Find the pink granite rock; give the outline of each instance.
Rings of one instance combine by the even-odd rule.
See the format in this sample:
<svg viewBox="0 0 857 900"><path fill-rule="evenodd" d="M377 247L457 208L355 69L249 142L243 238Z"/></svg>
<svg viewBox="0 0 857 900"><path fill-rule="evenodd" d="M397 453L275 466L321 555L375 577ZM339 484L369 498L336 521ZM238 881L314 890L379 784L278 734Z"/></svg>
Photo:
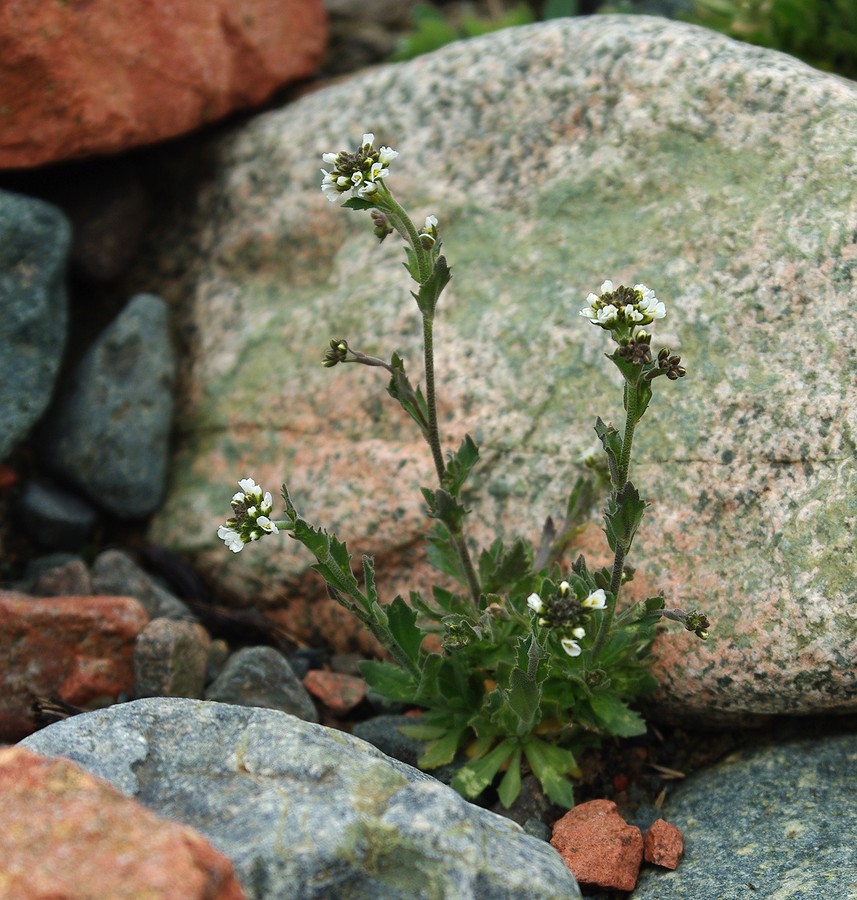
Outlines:
<svg viewBox="0 0 857 900"><path fill-rule="evenodd" d="M113 702L120 693L132 691L134 683L133 650L135 639L148 621L145 611L134 597L72 596L36 598L12 592L0 591L0 708L0 741L16 742L34 731L32 704L37 697L56 698L76 706Z"/></svg>
<svg viewBox="0 0 857 900"><path fill-rule="evenodd" d="M217 851L195 830L159 817L103 781L87 773L65 759L47 758L17 746L0 751L0 836L0 892L5 898L70 897L152 898L156 900L239 900L245 896L236 878L230 860Z"/></svg>
<svg viewBox="0 0 857 900"><path fill-rule="evenodd" d="M619 814L615 803L608 800L593 800L574 807L553 825L553 834L550 843L561 855L581 886L630 891L635 887L643 855L643 838L640 829L625 822Z"/></svg>
<svg viewBox="0 0 857 900"><path fill-rule="evenodd" d="M668 869L675 870L684 852L684 844L682 832L675 826L662 819L657 819L647 830L644 841L644 857L646 861Z"/></svg>
<svg viewBox="0 0 857 900"><path fill-rule="evenodd" d="M332 712L339 715L347 713L359 704L366 697L366 685L362 678L356 677L351 675L314 669L309 671L303 680L304 686L311 695L322 702Z"/></svg>
<svg viewBox="0 0 857 900"><path fill-rule="evenodd" d="M102 153L110 153L184 134L234 111L259 104L278 88L312 73L326 48L326 20L322 0L214 0L204 3L182 0L170 2L91 0L84 3L41 3L34 0L11 0L0 5L0 168L19 168Z"/></svg>
<svg viewBox="0 0 857 900"><path fill-rule="evenodd" d="M665 592L669 606L700 607L712 622L706 644L673 623L656 643L660 689L651 702L660 716L732 722L747 715L857 711L857 619L853 618L857 473L853 348L857 343L857 200L854 193L857 86L786 57L683 24L642 16L594 16L559 20L456 44L410 63L368 71L261 117L218 140L210 149L219 166L195 210L165 232L157 251L163 271L187 274L152 286L173 303L186 352L170 493L152 528L155 541L195 557L215 584L262 608L294 611L295 635L309 634L323 618L324 591L306 553L280 535L230 554L214 536L239 478L252 477L275 494L284 480L301 515L336 532L354 554L374 553L381 599L430 589L434 577L417 551L429 526L419 486L432 484L432 465L418 429L385 394L386 374L353 365L324 370L318 362L332 336L375 356L401 353L415 382L422 380L419 323L395 236L378 245L367 217L327 202L319 189L320 153L354 146L365 130L399 151L387 183L417 219L436 213L453 276L434 323L443 446L454 449L467 431L479 437L482 455L470 483L474 546L522 534L535 541L547 514L557 516L595 443L595 416L622 427L621 377L604 357L609 342L577 313L604 278L652 285L668 307L653 340L680 351L690 374L675 384L658 378L655 398L637 430L632 478L649 505L628 561L638 571L625 599ZM564 563L583 551L595 566L608 562L599 503ZM319 629L339 649L349 649L359 624Z"/></svg>

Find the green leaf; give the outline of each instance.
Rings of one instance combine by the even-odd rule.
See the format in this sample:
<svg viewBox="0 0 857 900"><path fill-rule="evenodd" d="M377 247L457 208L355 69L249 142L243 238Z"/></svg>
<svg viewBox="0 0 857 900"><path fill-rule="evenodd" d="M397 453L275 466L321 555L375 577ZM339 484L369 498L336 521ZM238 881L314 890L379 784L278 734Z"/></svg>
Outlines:
<svg viewBox="0 0 857 900"><path fill-rule="evenodd" d="M454 496L458 496L473 467L479 458L479 451L477 446L470 435L466 435L459 448L448 460L443 479L443 487Z"/></svg>
<svg viewBox="0 0 857 900"><path fill-rule="evenodd" d="M492 543L491 547L481 552L478 563L479 574L484 593L525 593L532 587L532 548L528 543L519 538L506 548L499 538Z"/></svg>
<svg viewBox="0 0 857 900"><path fill-rule="evenodd" d="M427 503L428 515L441 521L452 534L458 534L461 530L462 523L467 513L466 509L453 495L442 489L431 491L425 488L420 488Z"/></svg>
<svg viewBox="0 0 857 900"><path fill-rule="evenodd" d="M622 449L622 439L617 430L611 425L606 425L601 418L597 416L595 430L606 454L611 481L614 487L618 486L619 478L619 461Z"/></svg>
<svg viewBox="0 0 857 900"><path fill-rule="evenodd" d="M360 198L353 197L341 204L341 208L345 208L357 210L368 210L375 209L377 205Z"/></svg>
<svg viewBox="0 0 857 900"><path fill-rule="evenodd" d="M451 278L451 272L444 256L439 256L435 261L433 270L426 281L420 287L418 294L414 294L420 311L426 318L433 318L439 297Z"/></svg>
<svg viewBox="0 0 857 900"><path fill-rule="evenodd" d="M391 366L393 370L387 389L388 394L396 400L404 410L416 422L425 436L428 432L428 411L427 404L422 392L419 388L414 389L407 376L402 358L394 352L391 358Z"/></svg>
<svg viewBox="0 0 857 900"><path fill-rule="evenodd" d="M412 676L405 670L385 661L369 660L360 661L360 671L362 676L371 690L381 695L385 700L394 701L415 702L417 687Z"/></svg>
<svg viewBox="0 0 857 900"><path fill-rule="evenodd" d="M405 654L413 663L418 664L420 657L420 647L425 635L416 624L417 614L399 595L386 609L389 630Z"/></svg>
<svg viewBox="0 0 857 900"><path fill-rule="evenodd" d="M577 16L578 12L578 4L577 0L547 0L542 16L543 21L556 18Z"/></svg>
<svg viewBox="0 0 857 900"><path fill-rule="evenodd" d="M506 738L492 750L480 759L472 761L461 768L450 782L450 786L467 798L477 797L493 780L500 768L513 752L517 744L512 738Z"/></svg>
<svg viewBox="0 0 857 900"><path fill-rule="evenodd" d="M418 759L419 768L428 769L435 768L452 762L467 730L467 725L449 730L446 734L428 744Z"/></svg>
<svg viewBox="0 0 857 900"><path fill-rule="evenodd" d="M524 754L548 797L555 803L570 809L574 806L574 795L572 786L565 775L576 769L576 762L571 751L546 743L532 735L523 745Z"/></svg>
<svg viewBox="0 0 857 900"><path fill-rule="evenodd" d="M595 694L589 701L593 712L597 718L598 722L611 734L620 737L631 737L646 733L646 723L640 714L630 708L622 699L612 692L604 691Z"/></svg>
<svg viewBox="0 0 857 900"><path fill-rule="evenodd" d="M522 754L522 748L518 745L509 759L507 770L502 779L498 787L498 796L504 808L509 808L518 796L521 789L521 775L520 766Z"/></svg>
<svg viewBox="0 0 857 900"><path fill-rule="evenodd" d="M618 546L623 546L626 555L630 549L636 532L647 504L640 496L633 483L629 481L609 498L605 510L606 532L610 549L615 551Z"/></svg>
<svg viewBox="0 0 857 900"><path fill-rule="evenodd" d="M516 666L511 673L509 681L509 686L503 693L506 704L517 720L515 727L515 734L520 737L530 733L540 719L540 710L541 690L535 678Z"/></svg>

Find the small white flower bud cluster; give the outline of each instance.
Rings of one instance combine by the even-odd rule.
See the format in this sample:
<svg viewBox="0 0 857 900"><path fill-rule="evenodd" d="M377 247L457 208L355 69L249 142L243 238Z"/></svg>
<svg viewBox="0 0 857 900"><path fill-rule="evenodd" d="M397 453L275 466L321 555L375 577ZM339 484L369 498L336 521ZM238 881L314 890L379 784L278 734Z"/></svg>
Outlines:
<svg viewBox="0 0 857 900"><path fill-rule="evenodd" d="M322 168L323 177L321 188L328 200L333 202L342 194L351 191L353 196L364 199L370 199L376 193L379 184L389 173L388 165L400 154L389 147L383 146L378 150L374 150L374 134L367 133L363 135L361 147L354 153L344 151L337 153L329 152L322 155L323 163L333 167L330 171Z"/></svg>
<svg viewBox="0 0 857 900"><path fill-rule="evenodd" d="M632 289L620 285L617 289L611 280L605 280L601 286L599 294L591 293L587 296L587 306L580 310L580 315L588 319L595 325L616 332L618 337L630 337L634 328L644 326L665 317L666 311L664 303L658 300L654 291L643 284L636 284Z"/></svg>
<svg viewBox="0 0 857 900"><path fill-rule="evenodd" d="M235 516L218 528L217 535L233 553L240 552L245 544L259 539L264 535L278 532L278 526L268 517L274 505L270 491L264 493L251 477L238 481L241 490L233 495L231 503Z"/></svg>
<svg viewBox="0 0 857 900"><path fill-rule="evenodd" d="M579 641L586 637L586 629L581 625L577 625L569 629L569 633L561 638L560 643L564 651L571 657L579 656L582 651ZM536 593L531 593L527 599L527 605L538 617L537 622L542 627L551 625L551 621L542 614L548 609L545 601ZM590 593L587 597L580 601L580 606L588 610L604 610L606 606L606 593L602 588ZM572 588L567 581L562 581L559 586L559 591L556 600L564 600L569 594Z"/></svg>

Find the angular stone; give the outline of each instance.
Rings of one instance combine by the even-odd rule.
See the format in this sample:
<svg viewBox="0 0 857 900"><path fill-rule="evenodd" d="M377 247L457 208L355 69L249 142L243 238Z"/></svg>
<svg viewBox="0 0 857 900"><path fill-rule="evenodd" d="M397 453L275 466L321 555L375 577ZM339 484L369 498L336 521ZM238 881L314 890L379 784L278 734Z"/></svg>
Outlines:
<svg viewBox="0 0 857 900"><path fill-rule="evenodd" d="M688 851L677 871L643 867L633 900L684 900L688 898L772 896L843 899L857 892L857 805L854 801L854 773L857 760L857 740L852 728L844 722L841 734L761 746L734 753L718 764L694 774L676 788L663 807L663 814L682 831Z"/></svg>
<svg viewBox="0 0 857 900"><path fill-rule="evenodd" d="M856 418L851 347L857 346L857 200L854 193L857 86L770 51L731 41L706 30L653 18L600 16L558 20L454 45L404 65L373 70L264 115L213 145L220 167L192 217L179 221L159 249L162 260L199 258L199 270L161 290L183 308L181 326L190 347L170 495L153 528L154 540L194 556L215 582L241 596L251 584L254 602L281 609L283 578L300 580L287 612L297 635L319 628L345 650L364 640L353 620L327 615L323 590L289 540L267 539L234 556L213 538L238 478L250 475L274 493L285 475L299 511L347 540L352 553L377 553L379 592L386 599L432 581L423 560L412 551L428 527L418 487L432 482L432 466L418 433L384 394L384 374L359 366L322 369L318 360L331 335L347 337L355 347L383 357L398 349L418 380L420 330L395 237L378 246L365 216L327 203L319 191L318 154L354 145L365 130L400 151L388 183L417 219L437 213L453 277L434 324L444 446L453 449L467 432L479 434L483 458L472 475L473 536L483 547L495 536L537 535L546 516L558 514L595 441L595 415L621 426L621 389L604 334L578 317L586 295L605 278L654 286L670 310L654 339L680 351L691 374L675 384L658 379L655 399L637 431L633 478L650 504L628 561L638 569L626 599L666 592L668 604L703 608L713 623L707 644L673 626L657 641L658 715L709 720L765 713L843 711L857 709L857 670L851 665L857 622L852 615L857 505ZM599 565L609 562L597 507L574 548Z"/></svg>
<svg viewBox="0 0 857 900"><path fill-rule="evenodd" d="M36 598L14 592L0 591L0 658L4 663L0 671L0 741L17 741L34 731L32 704L39 697L59 699L76 706L113 702L122 694L133 690L133 643L149 619L137 600L129 597L105 597L75 596Z"/></svg>
<svg viewBox="0 0 857 900"><path fill-rule="evenodd" d="M322 0L245 0L239 5L226 2L152 4L143 0L128 0L119 7L109 3L89 4L84 8L71 4L3 4L0 8L0 43L5 48L0 63L0 107L5 111L0 136L0 168L26 167L98 153L111 153L192 131L235 110L257 105L279 87L312 73L325 48L326 24Z"/></svg>
<svg viewBox="0 0 857 900"><path fill-rule="evenodd" d="M634 890L643 856L643 837L639 828L625 822L619 814L615 802L607 800L593 800L577 805L554 824L551 844L561 855L582 886L628 891Z"/></svg>
<svg viewBox="0 0 857 900"><path fill-rule="evenodd" d="M644 840L644 857L646 861L671 870L676 869L684 852L683 836L678 828L662 819L658 819L647 829Z"/></svg>
<svg viewBox="0 0 857 900"><path fill-rule="evenodd" d="M19 746L0 750L0 819L6 824L0 831L0 892L8 898L60 897L164 898L181 896L190 900L239 900L244 896L229 860L192 829L156 815L112 787L64 759L48 759Z"/></svg>
<svg viewBox="0 0 857 900"><path fill-rule="evenodd" d="M182 601L157 583L125 553L119 550L105 550L97 556L92 567L93 592L97 594L117 594L133 596L142 604L151 619L160 618L185 619L193 618L192 613Z"/></svg>
<svg viewBox="0 0 857 900"><path fill-rule="evenodd" d="M26 435L45 410L50 400L66 340L67 300L64 278L66 258L70 241L70 228L66 219L58 209L41 201L0 191L0 300L2 323L0 330L0 422L0 459L5 459L11 451Z"/></svg>
<svg viewBox="0 0 857 900"><path fill-rule="evenodd" d="M310 695L291 669L283 655L273 648L264 646L243 648L231 655L216 678L206 690L205 697L210 700L253 707L260 707L284 711L310 722L318 722L318 715Z"/></svg>
<svg viewBox="0 0 857 900"><path fill-rule="evenodd" d="M277 711L187 700L158 698L131 702L57 723L28 738L24 746L37 752L63 755L111 783L152 810L197 829L230 858L247 894L259 900L282 897L371 897L384 900L424 897L520 900L579 900L581 895L570 872L549 844L525 834L517 825L469 803L430 776L387 757L361 740Z"/></svg>
<svg viewBox="0 0 857 900"><path fill-rule="evenodd" d="M138 636L134 648L135 692L136 697L150 697L154 696L173 697L201 698L204 689L210 643L210 637L204 628L196 623L160 618L151 621Z"/></svg>
<svg viewBox="0 0 857 900"><path fill-rule="evenodd" d="M312 696L319 700L334 714L343 715L349 712L366 698L366 684L363 679L347 674L326 671L317 669L309 671L303 679L303 685Z"/></svg>
<svg viewBox="0 0 857 900"><path fill-rule="evenodd" d="M38 596L88 595L93 593L91 576L85 562L80 558L74 558L53 566L42 571L35 581L33 593Z"/></svg>
<svg viewBox="0 0 857 900"><path fill-rule="evenodd" d="M175 365L169 334L166 305L160 298L145 293L134 297L111 325L100 335L71 376L43 426L39 448L44 463L75 486L95 504L122 519L133 519L148 515L159 506L164 490L173 401L172 394Z"/></svg>

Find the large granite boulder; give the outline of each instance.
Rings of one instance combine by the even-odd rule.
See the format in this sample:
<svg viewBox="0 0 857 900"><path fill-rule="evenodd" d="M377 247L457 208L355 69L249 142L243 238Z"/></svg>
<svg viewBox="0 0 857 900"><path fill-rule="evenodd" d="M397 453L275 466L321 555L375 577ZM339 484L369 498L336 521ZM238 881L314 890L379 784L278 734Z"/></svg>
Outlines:
<svg viewBox="0 0 857 900"><path fill-rule="evenodd" d="M559 855L546 843L525 833L516 823L469 803L430 776L386 756L358 738L277 711L206 702L160 698L136 701L59 722L28 738L22 745L41 754L65 756L134 798L157 814L193 827L231 860L248 898L281 898L373 897L382 900L428 897L525 900L581 897L575 881Z"/></svg>
<svg viewBox="0 0 857 900"><path fill-rule="evenodd" d="M311 75L325 50L326 20L322 0L217 0L200 5L193 2L152 3L147 0L128 0L120 5L109 3L8 3L0 6L0 106L3 110L3 128L0 137L0 168L27 167L99 153L114 152L191 131L236 110L257 105L283 84Z"/></svg>
<svg viewBox="0 0 857 900"><path fill-rule="evenodd" d="M152 537L197 557L211 577L249 602L283 607L283 578L301 579L309 560L286 540L270 539L232 555L213 536L238 479L251 476L274 493L285 479L302 514L337 531L355 551L378 553L382 597L430 582L412 548L427 527L417 486L432 483L432 465L414 427L384 395L384 373L359 367L321 368L319 359L331 336L382 357L398 349L418 373L420 330L396 239L376 243L367 217L329 205L319 189L320 153L354 146L366 130L400 151L388 183L418 219L436 213L453 275L435 324L443 438L450 449L471 431L483 447L472 504L478 540L521 532L536 538L546 514L558 512L595 441L595 415L621 425L621 393L604 334L577 315L585 297L605 279L653 286L670 309L655 338L683 355L689 377L663 386L637 432L635 481L651 503L633 551L638 596L664 589L668 602L706 610L714 624L707 644L674 630L658 641L661 714L707 717L854 709L857 704L854 524L857 513L854 295L857 285L856 86L777 53L737 43L706 30L653 18L620 16L560 20L459 43L410 63L377 69L258 118L208 148L218 175L201 190L198 209L164 238L159 257L172 280L158 289L176 303L185 348L179 439L169 495ZM340 636L320 602L302 604L293 591L288 627ZM579 546L598 555L605 550L598 509Z"/></svg>

